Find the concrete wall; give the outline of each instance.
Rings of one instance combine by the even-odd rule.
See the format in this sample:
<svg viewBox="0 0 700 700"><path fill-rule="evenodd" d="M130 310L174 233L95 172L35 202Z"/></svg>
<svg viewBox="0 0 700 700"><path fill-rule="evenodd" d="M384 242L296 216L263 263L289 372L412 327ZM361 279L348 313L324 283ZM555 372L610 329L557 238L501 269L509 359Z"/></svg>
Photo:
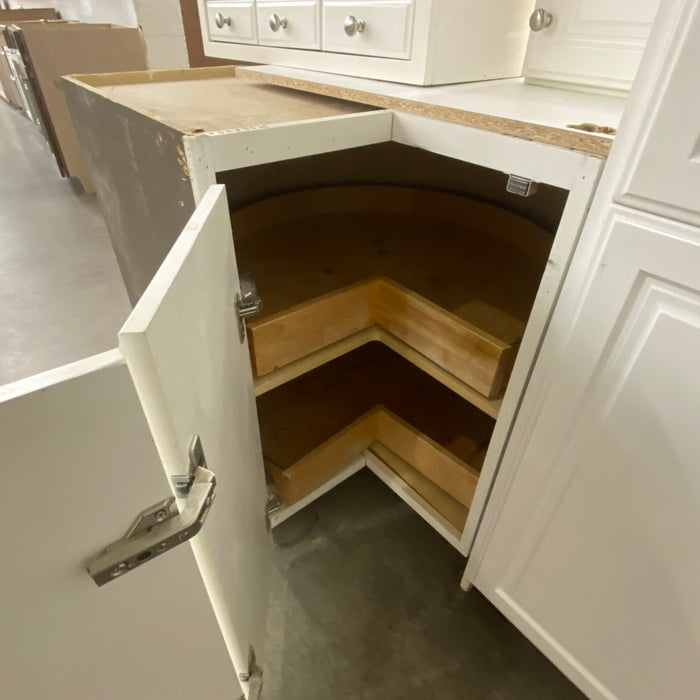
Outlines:
<svg viewBox="0 0 700 700"><path fill-rule="evenodd" d="M64 19L88 22L102 22L141 27L146 45L149 68L153 69L168 68L183 68L189 66L179 0L8 0L7 5L12 8L54 7Z"/></svg>

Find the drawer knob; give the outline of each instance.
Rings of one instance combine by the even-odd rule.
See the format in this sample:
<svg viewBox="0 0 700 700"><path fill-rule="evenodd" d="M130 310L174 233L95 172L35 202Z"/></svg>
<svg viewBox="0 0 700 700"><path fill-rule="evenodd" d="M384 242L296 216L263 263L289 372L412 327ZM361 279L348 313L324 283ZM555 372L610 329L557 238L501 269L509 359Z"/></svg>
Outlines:
<svg viewBox="0 0 700 700"><path fill-rule="evenodd" d="M287 27L288 21L286 17L281 18L274 12L269 19L269 24L270 28L273 32L277 32L281 28L285 29Z"/></svg>
<svg viewBox="0 0 700 700"><path fill-rule="evenodd" d="M218 12L215 16L215 22L216 26L220 29L226 25L231 26L232 22L230 15L225 17L222 13Z"/></svg>
<svg viewBox="0 0 700 700"><path fill-rule="evenodd" d="M529 22L530 29L534 32L538 32L550 26L553 20L553 15L540 7L534 11L530 17Z"/></svg>
<svg viewBox="0 0 700 700"><path fill-rule="evenodd" d="M354 16L350 15L345 18L344 23L344 30L347 36L351 37L358 33L364 32L366 25L365 21L361 19L358 19Z"/></svg>

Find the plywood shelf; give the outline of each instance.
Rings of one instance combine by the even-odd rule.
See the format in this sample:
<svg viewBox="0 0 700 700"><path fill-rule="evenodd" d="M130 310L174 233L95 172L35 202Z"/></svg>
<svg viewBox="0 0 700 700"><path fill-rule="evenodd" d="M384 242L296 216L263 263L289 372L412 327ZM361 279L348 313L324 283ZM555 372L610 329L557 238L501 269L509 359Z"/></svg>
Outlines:
<svg viewBox="0 0 700 700"><path fill-rule="evenodd" d="M284 502L294 503L323 483L363 450L381 445L420 473L421 481L428 480L464 509L468 509L477 483L479 467L493 428L493 420L380 343L373 342L338 358L258 398L258 409L265 463Z"/></svg>
<svg viewBox="0 0 700 700"><path fill-rule="evenodd" d="M322 362L310 359L315 353L336 352L339 343L357 344L363 333L390 346L440 380L442 371L464 386L461 396L477 401L493 416L498 410L493 404L502 395L548 255L552 235L519 216L485 203L443 193L396 187L356 186L327 188L292 193L260 202L233 213L233 223L239 267L252 273L264 302L264 312L249 323L253 365L259 386L278 384L265 381L266 375L295 376L284 368L305 370Z"/></svg>

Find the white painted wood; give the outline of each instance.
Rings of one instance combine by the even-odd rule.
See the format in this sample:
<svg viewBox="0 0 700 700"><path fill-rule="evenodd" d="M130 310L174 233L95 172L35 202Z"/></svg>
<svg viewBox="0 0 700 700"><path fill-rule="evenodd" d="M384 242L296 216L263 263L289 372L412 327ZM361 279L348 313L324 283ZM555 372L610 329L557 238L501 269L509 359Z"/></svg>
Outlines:
<svg viewBox="0 0 700 700"><path fill-rule="evenodd" d="M212 140L206 134L184 135L183 140L184 151L195 205L198 205L207 192L210 186L216 184L216 172L213 165Z"/></svg>
<svg viewBox="0 0 700 700"><path fill-rule="evenodd" d="M658 5L660 0L617 0L613 3L602 0L544 0L536 4L551 14L553 18L551 25L543 30L531 33L525 61L524 74L528 81L549 84L577 85L583 88L624 92L629 90L637 70Z"/></svg>
<svg viewBox="0 0 700 700"><path fill-rule="evenodd" d="M426 88L313 71L283 66L254 66L254 71L317 83L410 101L510 119L521 122L565 129L571 124L589 122L618 128L627 101L619 96L588 93L567 89L554 89L525 83L522 78L440 86Z"/></svg>
<svg viewBox="0 0 700 700"><path fill-rule="evenodd" d="M456 124L395 111L392 140L400 143L497 170L559 187L571 188L576 180L581 168L590 157L576 151Z"/></svg>
<svg viewBox="0 0 700 700"><path fill-rule="evenodd" d="M209 40L213 42L249 43L254 44L258 42L258 33L254 0L237 2L231 1L221 2L210 0L206 4L206 8L201 20L205 23L206 32L204 36ZM221 14L225 22L221 28L216 25L216 14Z"/></svg>
<svg viewBox="0 0 700 700"><path fill-rule="evenodd" d="M555 383L545 403L474 582L507 606L515 605L544 632L561 655L575 659L574 675L587 693L596 687L595 696L627 698L694 698L698 682L697 660L700 649L700 602L695 589L700 573L700 475L696 469L700 435L694 425L700 412L699 374L696 359L700 350L700 250L697 229L613 208L606 227L604 252L565 354L557 364Z"/></svg>
<svg viewBox="0 0 700 700"><path fill-rule="evenodd" d="M335 151L389 141L391 137L393 114L390 110L377 110L354 114L297 122L261 129L220 132L208 132L197 139L210 144L202 147L211 155L210 169L217 172Z"/></svg>
<svg viewBox="0 0 700 700"><path fill-rule="evenodd" d="M695 590L699 571L700 481L696 467L700 445L694 419L700 409L696 356L700 348L700 229L612 203L647 122L648 106L660 77L673 67L671 48L683 42L699 43L697 31L685 33L700 8L696 0L679 0L663 5L630 99L630 106L595 198L531 380L539 383L539 392L527 391L508 443L463 579L472 582L591 698L692 698L697 694L700 629L700 604Z"/></svg>
<svg viewBox="0 0 700 700"><path fill-rule="evenodd" d="M533 368L540 353L542 339L547 331L557 301L568 272L603 165L601 161L590 157L580 168L567 200L548 260L518 353L489 446L461 539L460 551L468 555L474 542L474 538L485 509L493 484L501 465L504 451L512 438L513 426L526 394L530 400L540 395L546 386L545 379L541 374L533 376Z"/></svg>
<svg viewBox="0 0 700 700"><path fill-rule="evenodd" d="M3 576L0 585L0 616L4 641L0 662L3 697L29 700L93 698L143 700L158 698L214 698L229 700L241 692L189 543L180 546L99 589L85 570L87 560L124 534L138 512L170 495L170 486L155 449L139 401L120 353L115 350L0 388L0 437L4 451L4 469L0 503L4 533L0 541Z"/></svg>
<svg viewBox="0 0 700 700"><path fill-rule="evenodd" d="M410 58L412 45L414 0L357 0L348 2L344 0L323 0L323 49L328 51L403 59ZM364 24L364 28L350 36L345 32L345 20L352 17Z"/></svg>
<svg viewBox="0 0 700 700"><path fill-rule="evenodd" d="M257 0L256 4L259 32L259 44L265 45L307 49L321 49L321 0ZM284 26L279 26L276 31L271 25L271 19L272 15L277 15Z"/></svg>
<svg viewBox="0 0 700 700"><path fill-rule="evenodd" d="M700 97L697 90L688 88L697 82L697 68L700 61L700 44L691 38L700 36L700 14L689 4L685 13L679 17L675 28L678 38L666 56L664 71L653 84L653 97L644 110L645 128L627 167L627 173L616 192L616 200L627 205L700 226Z"/></svg>
<svg viewBox="0 0 700 700"><path fill-rule="evenodd" d="M328 0L322 10L322 52L275 46L258 46L211 40L206 22L207 0L198 0L205 54L212 56L262 64L278 64L420 85L440 84L520 76L529 33L527 20L535 0L501 0L497 3L486 3L475 0L356 0L352 2ZM343 27L345 16L365 14L367 30L352 37L345 35ZM264 27L260 17L260 32Z"/></svg>
<svg viewBox="0 0 700 700"><path fill-rule="evenodd" d="M262 664L268 577L270 572L270 542L265 523L266 491L247 343L239 341L234 298L239 286L229 215L224 186L214 186L208 191L119 334L120 347L125 356L166 471L171 475L188 473L187 451L192 436L200 434L209 467L217 475L217 497L205 526L192 545L228 649L238 673L247 672L249 647L254 646L258 660Z"/></svg>
<svg viewBox="0 0 700 700"><path fill-rule="evenodd" d="M298 501L291 505L284 505L277 511L271 514L270 519L272 529L284 521L310 504L365 467L366 461L364 455L359 455L332 477Z"/></svg>
<svg viewBox="0 0 700 700"><path fill-rule="evenodd" d="M403 480L378 457L370 451L364 451L367 468L371 471L455 548L461 551L460 532L440 513Z"/></svg>

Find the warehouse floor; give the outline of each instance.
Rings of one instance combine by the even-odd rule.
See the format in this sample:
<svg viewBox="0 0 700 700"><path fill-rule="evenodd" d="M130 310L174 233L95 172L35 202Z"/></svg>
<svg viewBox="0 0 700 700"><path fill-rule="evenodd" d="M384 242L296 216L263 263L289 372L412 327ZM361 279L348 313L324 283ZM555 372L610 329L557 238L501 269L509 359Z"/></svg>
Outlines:
<svg viewBox="0 0 700 700"><path fill-rule="evenodd" d="M128 313L130 307L105 226L94 196L85 195L68 180L61 178L49 148L36 127L16 109L0 98L0 164L0 293L0 385L115 347L117 343L117 333Z"/></svg>
<svg viewBox="0 0 700 700"><path fill-rule="evenodd" d="M374 700L553 699L581 698L581 694L511 625L475 589L465 594L458 586L465 559L369 472L365 469L275 529L274 571L268 630L264 698L268 700ZM5 167L0 170L0 385L116 346L116 333L130 310L109 239L94 197L77 192L69 181L60 178L47 145L33 125L18 112L0 100L0 158Z"/></svg>

